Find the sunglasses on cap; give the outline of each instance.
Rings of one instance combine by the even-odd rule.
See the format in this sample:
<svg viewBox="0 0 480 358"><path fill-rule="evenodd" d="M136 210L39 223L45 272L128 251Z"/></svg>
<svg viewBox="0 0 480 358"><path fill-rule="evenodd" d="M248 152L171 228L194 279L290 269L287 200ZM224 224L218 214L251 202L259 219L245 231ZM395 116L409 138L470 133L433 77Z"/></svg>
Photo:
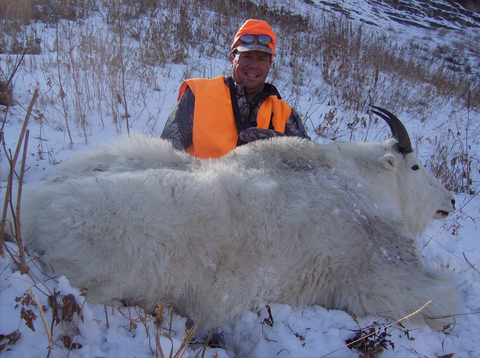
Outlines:
<svg viewBox="0 0 480 358"><path fill-rule="evenodd" d="M242 35L238 40L236 44L237 46L240 42L242 44L246 44L248 45L256 43L262 45L268 46L269 44L273 42L271 37L267 35L255 35L245 34L247 35Z"/></svg>

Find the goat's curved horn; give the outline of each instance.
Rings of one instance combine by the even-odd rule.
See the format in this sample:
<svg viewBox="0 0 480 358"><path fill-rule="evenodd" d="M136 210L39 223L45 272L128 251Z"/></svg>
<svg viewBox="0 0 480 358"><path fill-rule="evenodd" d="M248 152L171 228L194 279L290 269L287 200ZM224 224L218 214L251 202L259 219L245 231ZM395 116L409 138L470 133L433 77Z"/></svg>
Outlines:
<svg viewBox="0 0 480 358"><path fill-rule="evenodd" d="M404 153L410 153L413 151L408 133L404 126L398 118L390 112L384 109L372 105L372 107L379 111L370 110L385 120L389 126L392 132L393 136L398 142L398 148L399 152Z"/></svg>

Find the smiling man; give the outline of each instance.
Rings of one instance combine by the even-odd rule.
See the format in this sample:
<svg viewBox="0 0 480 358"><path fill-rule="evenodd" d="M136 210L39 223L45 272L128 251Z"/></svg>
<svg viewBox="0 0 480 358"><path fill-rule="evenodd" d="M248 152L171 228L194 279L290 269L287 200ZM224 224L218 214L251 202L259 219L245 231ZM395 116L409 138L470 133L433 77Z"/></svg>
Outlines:
<svg viewBox="0 0 480 358"><path fill-rule="evenodd" d="M284 135L310 139L298 115L281 97L277 89L265 81L272 65L276 47L276 36L267 22L251 19L244 23L238 31L232 44L229 59L232 70L232 76L222 76L211 79L189 79L182 83L178 97L178 101L167 121L161 137L171 141L176 149L187 151L193 156L206 159L221 157L237 146L257 140Z"/></svg>

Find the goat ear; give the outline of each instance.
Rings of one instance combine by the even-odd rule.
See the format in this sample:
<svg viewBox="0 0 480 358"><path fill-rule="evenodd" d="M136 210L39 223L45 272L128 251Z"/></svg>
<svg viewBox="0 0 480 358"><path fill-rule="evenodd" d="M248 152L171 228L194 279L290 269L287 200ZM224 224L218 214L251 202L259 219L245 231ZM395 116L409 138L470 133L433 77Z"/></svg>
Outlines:
<svg viewBox="0 0 480 358"><path fill-rule="evenodd" d="M379 160L387 170L392 170L390 171L396 172L397 168L399 163L397 159L394 155L390 153L387 153L381 157L378 158L378 162Z"/></svg>

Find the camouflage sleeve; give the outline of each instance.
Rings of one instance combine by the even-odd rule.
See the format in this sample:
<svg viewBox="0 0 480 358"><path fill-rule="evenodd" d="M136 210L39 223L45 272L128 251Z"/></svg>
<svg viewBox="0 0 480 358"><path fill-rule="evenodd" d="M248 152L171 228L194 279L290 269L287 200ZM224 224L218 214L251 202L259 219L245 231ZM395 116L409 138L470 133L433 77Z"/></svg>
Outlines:
<svg viewBox="0 0 480 358"><path fill-rule="evenodd" d="M302 138L308 139L310 140L311 139L308 135L306 130L300 117L296 111L292 109L291 115L290 116L286 123L285 130L285 135L290 136L296 136Z"/></svg>
<svg viewBox="0 0 480 358"><path fill-rule="evenodd" d="M192 142L193 120L194 114L195 98L192 91L188 87L175 106L168 118L162 133L161 138L171 141L175 149L183 151L186 151Z"/></svg>

